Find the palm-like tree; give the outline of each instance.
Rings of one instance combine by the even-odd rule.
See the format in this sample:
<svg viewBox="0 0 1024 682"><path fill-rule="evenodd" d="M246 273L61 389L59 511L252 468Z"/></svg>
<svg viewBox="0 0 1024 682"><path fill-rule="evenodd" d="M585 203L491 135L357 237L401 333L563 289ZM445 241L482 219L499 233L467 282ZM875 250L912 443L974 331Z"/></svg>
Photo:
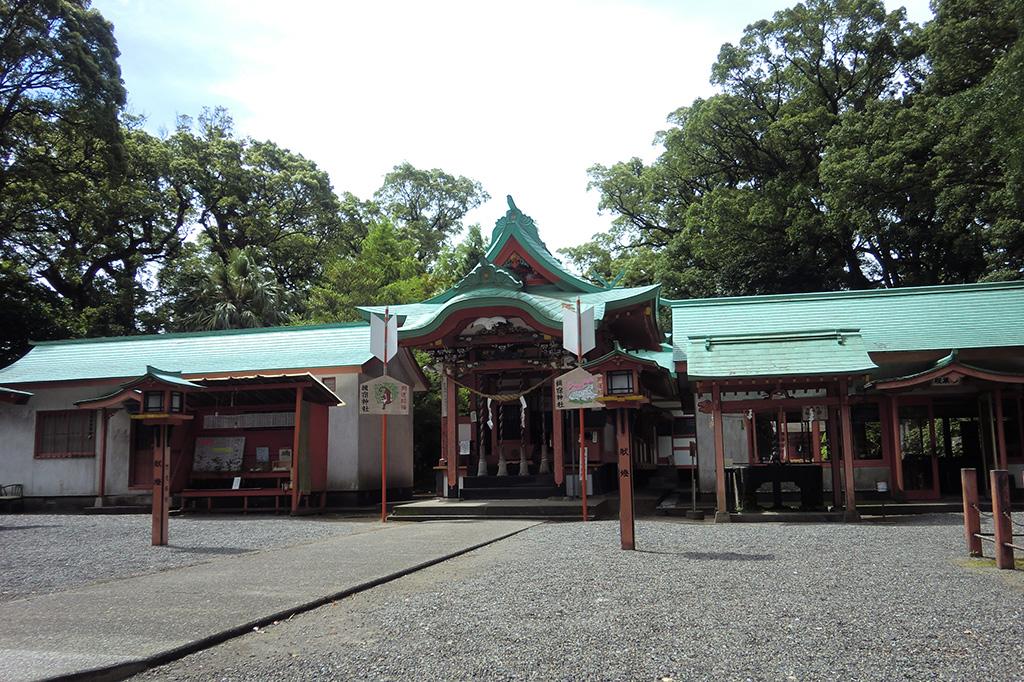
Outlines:
<svg viewBox="0 0 1024 682"><path fill-rule="evenodd" d="M206 330L263 327L286 324L290 317L289 310L294 303L294 296L283 289L273 273L268 269L262 267L248 250L234 249L229 254L226 262L218 260L202 285L187 300L187 311L182 318L182 327L192 330Z"/></svg>

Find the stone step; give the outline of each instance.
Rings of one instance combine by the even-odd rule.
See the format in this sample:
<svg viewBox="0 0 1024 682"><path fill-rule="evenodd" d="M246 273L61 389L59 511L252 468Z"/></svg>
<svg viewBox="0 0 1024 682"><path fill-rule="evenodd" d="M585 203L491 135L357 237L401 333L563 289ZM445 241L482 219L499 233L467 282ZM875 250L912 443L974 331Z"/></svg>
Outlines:
<svg viewBox="0 0 1024 682"><path fill-rule="evenodd" d="M501 476L467 476L462 479L463 489L506 488L519 487L555 487L553 474L536 474L524 476L515 475Z"/></svg>
<svg viewBox="0 0 1024 682"><path fill-rule="evenodd" d="M464 487L461 493L462 499L470 500L493 499L536 499L540 500L557 496L561 493L558 488L554 486L528 485L507 487L485 487L476 489Z"/></svg>

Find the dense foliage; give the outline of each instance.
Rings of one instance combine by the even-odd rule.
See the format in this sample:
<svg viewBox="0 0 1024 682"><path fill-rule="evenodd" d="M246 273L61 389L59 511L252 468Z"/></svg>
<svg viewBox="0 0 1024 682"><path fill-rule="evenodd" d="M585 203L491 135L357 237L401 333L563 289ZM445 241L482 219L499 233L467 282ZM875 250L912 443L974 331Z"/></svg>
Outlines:
<svg viewBox="0 0 1024 682"><path fill-rule="evenodd" d="M583 271L607 278L623 273L626 283L663 281L670 296L701 296L917 285L1020 278L1024 270L1024 107L1024 45L1021 41L1024 11L1016 0L935 0L935 18L921 27L906 21L903 9L887 12L881 0L810 0L748 26L738 44L723 45L711 74L719 93L681 108L669 117L670 127L655 138L664 151L652 164L636 159L591 169L591 187L601 193L601 208L616 215L613 231L563 253Z"/></svg>

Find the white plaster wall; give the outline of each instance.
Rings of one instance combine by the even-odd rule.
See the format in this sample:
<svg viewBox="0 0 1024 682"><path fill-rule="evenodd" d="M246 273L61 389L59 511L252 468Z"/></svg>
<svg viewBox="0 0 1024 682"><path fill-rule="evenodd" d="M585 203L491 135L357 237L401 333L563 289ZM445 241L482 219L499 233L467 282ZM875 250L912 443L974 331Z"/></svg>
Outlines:
<svg viewBox="0 0 1024 682"><path fill-rule="evenodd" d="M339 491L380 490L380 415L358 415L358 385L381 374L378 370L363 374L342 374L336 376L336 393L346 402L346 406L329 408L328 435L328 489ZM410 415L390 416L388 420L388 455L389 487L411 487L413 476L413 416L410 408ZM389 373L405 383L412 384L413 378L408 376L400 364L389 366Z"/></svg>
<svg viewBox="0 0 1024 682"><path fill-rule="evenodd" d="M414 406L410 400L410 411L408 415L388 417L388 488L413 487L413 414ZM359 417L359 458L358 487L362 490L381 490L381 419L379 415L364 415ZM389 364L389 374L411 386L415 381L400 363ZM381 375L380 366L371 369L368 373L360 375L360 383Z"/></svg>
<svg viewBox="0 0 1024 682"><path fill-rule="evenodd" d="M102 390L93 386L61 389L37 389L27 405L0 404L0 484L23 483L25 496L68 496L97 494L99 486L99 454L103 426L98 413L97 420L96 457L34 459L35 427L36 411L75 409L74 401L97 396ZM128 472L129 418L122 409L111 418L107 455L107 494L127 493Z"/></svg>
<svg viewBox="0 0 1024 682"><path fill-rule="evenodd" d="M358 473L359 463L360 441L358 407L358 386L360 382L360 374L351 373L336 375L336 394L345 402L345 406L328 408L328 455L327 490L350 491L359 489Z"/></svg>
<svg viewBox="0 0 1024 682"><path fill-rule="evenodd" d="M105 493L107 495L146 494L148 490L129 490L129 468L131 433L131 420L127 411L120 409L109 420L108 431Z"/></svg>

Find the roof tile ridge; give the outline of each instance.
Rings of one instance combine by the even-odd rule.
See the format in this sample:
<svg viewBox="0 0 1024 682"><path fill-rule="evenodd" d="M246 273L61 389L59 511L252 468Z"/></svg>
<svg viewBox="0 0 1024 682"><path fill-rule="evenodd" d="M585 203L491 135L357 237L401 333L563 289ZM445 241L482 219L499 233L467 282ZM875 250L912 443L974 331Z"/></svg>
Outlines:
<svg viewBox="0 0 1024 682"><path fill-rule="evenodd" d="M880 298L913 295L951 293L960 293L972 291L979 291L1024 289L1024 280L1009 280L1007 281L931 285L870 289L782 293L778 294L763 294L683 299L663 299L663 302L671 307L695 307L703 305L723 305L778 302L798 300L817 300L867 298Z"/></svg>

